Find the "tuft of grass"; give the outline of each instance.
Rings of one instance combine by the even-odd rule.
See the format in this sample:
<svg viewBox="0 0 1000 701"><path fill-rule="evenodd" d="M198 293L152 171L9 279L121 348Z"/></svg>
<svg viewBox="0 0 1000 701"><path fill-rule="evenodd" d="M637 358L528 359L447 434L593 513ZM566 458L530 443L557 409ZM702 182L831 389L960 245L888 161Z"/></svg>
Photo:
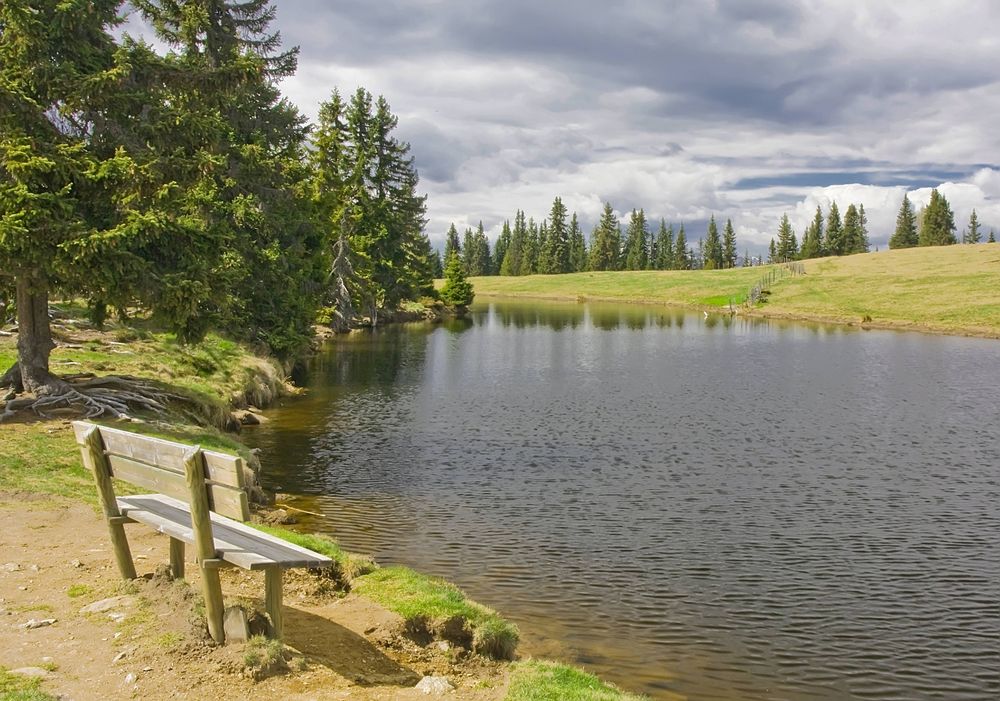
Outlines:
<svg viewBox="0 0 1000 701"><path fill-rule="evenodd" d="M595 676L573 667L563 664L532 660L515 663L512 671L509 688L505 701L644 701L647 697L625 692L610 684L603 682Z"/></svg>
<svg viewBox="0 0 1000 701"><path fill-rule="evenodd" d="M494 610L468 599L458 587L442 579L424 575L404 567L394 566L379 569L354 581L353 590L403 617L409 627L416 629L434 629L453 630L456 626L471 630L473 651L495 659L512 659L519 639L517 626L501 618Z"/></svg>
<svg viewBox="0 0 1000 701"><path fill-rule="evenodd" d="M264 636L252 636L245 645L242 659L244 672L253 678L258 680L276 672L287 669L283 645L279 640L271 639Z"/></svg>
<svg viewBox="0 0 1000 701"><path fill-rule="evenodd" d="M378 566L371 557L350 552L343 550L337 542L325 536L317 534L306 534L279 527L253 523L248 523L254 528L263 532L324 555L334 561L336 570L335 578L348 585L356 578L374 571Z"/></svg>
<svg viewBox="0 0 1000 701"><path fill-rule="evenodd" d="M41 690L41 680L12 673L5 668L0 667L0 701L56 701L56 697L48 694Z"/></svg>
<svg viewBox="0 0 1000 701"><path fill-rule="evenodd" d="M88 595L93 591L93 588L89 585L77 583L70 586L67 590L67 595L71 598L76 598Z"/></svg>
<svg viewBox="0 0 1000 701"><path fill-rule="evenodd" d="M183 638L179 633L173 632L167 632L157 637L155 642L157 646L167 650L171 650L180 644Z"/></svg>

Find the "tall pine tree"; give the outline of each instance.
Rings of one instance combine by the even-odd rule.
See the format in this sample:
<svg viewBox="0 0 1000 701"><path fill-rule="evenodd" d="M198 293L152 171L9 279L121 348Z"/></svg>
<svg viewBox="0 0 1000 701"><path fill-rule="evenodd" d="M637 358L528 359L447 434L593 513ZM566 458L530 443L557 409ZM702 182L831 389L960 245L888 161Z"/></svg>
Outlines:
<svg viewBox="0 0 1000 701"><path fill-rule="evenodd" d="M902 201L897 217L895 230L889 241L889 249L896 249L914 247L918 245L917 221L916 213L906 193Z"/></svg>

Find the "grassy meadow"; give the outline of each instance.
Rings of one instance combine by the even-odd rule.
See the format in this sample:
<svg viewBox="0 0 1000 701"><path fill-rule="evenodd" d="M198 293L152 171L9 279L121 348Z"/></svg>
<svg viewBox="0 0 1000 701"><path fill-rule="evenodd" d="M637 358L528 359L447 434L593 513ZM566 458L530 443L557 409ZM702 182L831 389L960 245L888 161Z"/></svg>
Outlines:
<svg viewBox="0 0 1000 701"><path fill-rule="evenodd" d="M793 318L801 318L948 333L1000 337L1000 243L907 249L805 261L806 275L784 278L773 286L770 298L763 308L764 314Z"/></svg>
<svg viewBox="0 0 1000 701"><path fill-rule="evenodd" d="M773 317L858 324L944 333L1000 337L1000 243L906 249L805 261L805 276L782 275L771 287L769 298L749 313ZM767 266L714 271L643 271L582 273L517 277L478 277L472 279L477 297L511 297L575 301L610 301L660 304L700 309L725 308L731 302L742 304L748 290L768 271Z"/></svg>

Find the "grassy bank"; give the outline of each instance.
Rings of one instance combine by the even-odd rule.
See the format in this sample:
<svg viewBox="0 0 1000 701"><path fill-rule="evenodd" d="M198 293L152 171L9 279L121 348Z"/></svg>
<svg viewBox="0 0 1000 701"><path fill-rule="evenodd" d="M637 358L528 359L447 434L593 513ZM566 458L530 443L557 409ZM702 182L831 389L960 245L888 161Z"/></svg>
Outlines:
<svg viewBox="0 0 1000 701"><path fill-rule="evenodd" d="M781 277L771 288L770 298L751 313L782 318L848 323L945 333L1000 337L1000 243L909 249L805 261L806 275ZM476 295L579 301L590 300L653 303L700 309L727 306L731 300L742 304L748 289L762 277L767 267L713 271L635 271L516 277L482 277L473 279Z"/></svg>
<svg viewBox="0 0 1000 701"><path fill-rule="evenodd" d="M732 300L736 305L744 300L747 292L761 277L762 268L737 268L729 270L705 271L646 271L573 273L562 275L537 275L521 277L492 276L471 278L476 294L484 296L505 296L570 301L613 301L662 304L689 307L726 307Z"/></svg>
<svg viewBox="0 0 1000 701"><path fill-rule="evenodd" d="M842 323L862 323L891 328L905 328L932 332L1000 337L1000 243L907 249L805 261L806 275L786 278L776 284L762 312L770 316L821 320Z"/></svg>

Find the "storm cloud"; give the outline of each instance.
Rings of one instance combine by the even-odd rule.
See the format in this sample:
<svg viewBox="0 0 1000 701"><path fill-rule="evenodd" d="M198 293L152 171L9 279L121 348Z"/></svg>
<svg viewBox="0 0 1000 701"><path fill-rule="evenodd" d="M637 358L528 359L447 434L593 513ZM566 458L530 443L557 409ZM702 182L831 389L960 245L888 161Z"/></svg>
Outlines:
<svg viewBox="0 0 1000 701"><path fill-rule="evenodd" d="M742 246L764 247L785 211L801 233L818 204L864 202L874 243L885 246L904 192L919 204L939 185L952 203L961 227L974 206L987 227L1000 227L1000 131L993 126L1000 109L1000 5L990 0L950 0L874 3L864 0L626 0L617 4L591 0L276 0L284 44L301 46L299 74L283 83L283 91L311 117L335 87L347 94L360 85L386 96L399 118L399 135L410 142L428 199L428 234L439 243L451 221L462 227L482 221L492 233L520 207L540 219L557 194L590 225L608 200L621 212L643 206L651 218L701 223L711 216L734 219Z"/></svg>

